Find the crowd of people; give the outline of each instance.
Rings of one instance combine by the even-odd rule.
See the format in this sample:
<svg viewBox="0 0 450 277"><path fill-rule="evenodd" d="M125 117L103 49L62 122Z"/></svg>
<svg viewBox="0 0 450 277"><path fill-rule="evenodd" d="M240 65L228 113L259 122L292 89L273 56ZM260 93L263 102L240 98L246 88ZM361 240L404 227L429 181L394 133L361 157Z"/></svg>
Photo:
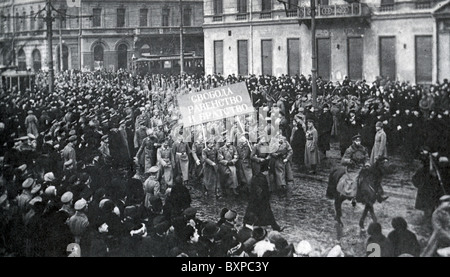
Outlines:
<svg viewBox="0 0 450 277"><path fill-rule="evenodd" d="M332 137L338 140L343 158L356 135L368 150L371 163L396 151L407 160L423 157L424 165L413 181L420 191L416 207L432 213L439 204L443 179L448 188L450 86L446 80L429 88L381 79L370 84L365 81L352 82L347 78L340 84L318 80L318 106L313 105L310 76L222 76L218 74L203 76L136 76L122 70L113 73L104 71L88 72L66 71L56 76L54 94L49 94L45 72L37 76L34 87L25 91L2 89L0 97L0 150L2 176L0 186L0 248L19 256L67 256L67 246L74 242L80 245L82 256L304 256L340 256L344 254L338 246L321 253L304 240L297 245L287 242L271 211L268 198L273 191L285 191L293 182L293 166L310 174L316 174L327 155ZM208 137L202 132L192 132L182 127L176 94L196 92L237 82L245 82L256 110L268 111L268 116L244 117L243 124L235 123L229 131ZM196 182L205 197L249 197L249 206L241 225L237 225L237 212L225 208L216 222L197 218L197 209L192 207L190 191ZM252 120L269 122L263 130L257 130L257 142L250 141ZM407 229L399 218L393 224L395 229ZM441 169L441 175L430 167L430 163ZM431 189L427 185L431 179L436 185ZM371 227L373 233L382 232L376 227ZM224 122L213 122L209 129ZM269 117L276 110L277 118ZM418 255L414 248L410 255ZM398 241L403 236L393 235Z"/></svg>

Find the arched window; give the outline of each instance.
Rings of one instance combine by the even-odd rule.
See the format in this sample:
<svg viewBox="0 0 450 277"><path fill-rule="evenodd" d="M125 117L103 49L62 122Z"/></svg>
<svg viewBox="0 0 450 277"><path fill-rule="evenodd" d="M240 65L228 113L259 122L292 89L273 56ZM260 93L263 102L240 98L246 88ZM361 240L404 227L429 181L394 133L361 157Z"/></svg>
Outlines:
<svg viewBox="0 0 450 277"><path fill-rule="evenodd" d="M26 61L26 57L25 53L23 49L20 49L18 53L18 70L23 71L25 71L27 68Z"/></svg>
<svg viewBox="0 0 450 277"><path fill-rule="evenodd" d="M128 48L126 44L120 44L118 47L118 53L117 51L118 57L118 69L122 68L125 69L127 68L128 59L127 56L127 48Z"/></svg>
<svg viewBox="0 0 450 277"><path fill-rule="evenodd" d="M58 45L56 56L57 54L56 59L57 67L58 69L63 71L68 70L69 50L67 46L63 44L62 49L62 69L61 67L61 63L60 50Z"/></svg>
<svg viewBox="0 0 450 277"><path fill-rule="evenodd" d="M104 50L103 46L99 44L94 47L94 68L97 69L103 68L104 56Z"/></svg>
<svg viewBox="0 0 450 277"><path fill-rule="evenodd" d="M33 68L34 71L36 72L40 70L42 66L41 61L41 55L39 50L37 49L35 49L32 54Z"/></svg>

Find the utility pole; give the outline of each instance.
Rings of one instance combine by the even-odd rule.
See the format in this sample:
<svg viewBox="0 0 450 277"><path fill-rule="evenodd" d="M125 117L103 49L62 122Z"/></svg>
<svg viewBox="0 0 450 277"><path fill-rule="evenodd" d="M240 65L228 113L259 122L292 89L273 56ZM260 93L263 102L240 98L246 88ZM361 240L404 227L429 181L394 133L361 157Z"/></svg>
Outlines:
<svg viewBox="0 0 450 277"><path fill-rule="evenodd" d="M82 12L82 1L80 0L79 15L79 30L78 47L79 67L80 71L82 71L82 25L83 21Z"/></svg>
<svg viewBox="0 0 450 277"><path fill-rule="evenodd" d="M316 81L317 71L317 65L316 32L316 24L315 20L316 10L316 5L315 0L310 0L311 16L311 57L312 61L311 70L311 77L312 99L312 104L314 108L317 108L317 85ZM278 0L278 2L283 4L287 15L288 15L287 2L283 0ZM301 6L294 4L289 4L299 8Z"/></svg>
<svg viewBox="0 0 450 277"><path fill-rule="evenodd" d="M48 66L49 74L48 78L49 86L49 94L53 94L54 78L53 58L52 43L52 34L53 36L52 23L53 20L52 15L52 9L51 2L52 1L48 0L46 2L46 9L47 13L46 17L47 29L47 52Z"/></svg>
<svg viewBox="0 0 450 277"><path fill-rule="evenodd" d="M182 76L184 73L184 52L183 33L183 13L182 0L179 1L180 11L180 75Z"/></svg>
<svg viewBox="0 0 450 277"><path fill-rule="evenodd" d="M63 15L61 14L59 14L59 58L59 71L62 72L63 70L63 52L62 35L62 25Z"/></svg>
<svg viewBox="0 0 450 277"><path fill-rule="evenodd" d="M316 81L317 71L317 62L316 35L316 24L315 20L316 8L315 1L317 0L310 0L311 6L311 46L312 56L311 54L312 61L312 65L311 69L312 77L311 83L312 89L312 104L314 108L317 108L317 85Z"/></svg>

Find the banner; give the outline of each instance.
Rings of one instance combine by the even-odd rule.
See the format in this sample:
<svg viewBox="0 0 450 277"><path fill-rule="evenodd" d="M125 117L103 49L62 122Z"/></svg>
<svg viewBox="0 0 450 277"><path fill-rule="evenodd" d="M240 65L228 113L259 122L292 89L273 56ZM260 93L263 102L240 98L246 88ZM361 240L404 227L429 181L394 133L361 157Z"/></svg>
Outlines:
<svg viewBox="0 0 450 277"><path fill-rule="evenodd" d="M221 119L254 112L254 110L245 82L241 82L227 86L219 87L214 89L191 93L178 95L178 104L184 127L200 124Z"/></svg>

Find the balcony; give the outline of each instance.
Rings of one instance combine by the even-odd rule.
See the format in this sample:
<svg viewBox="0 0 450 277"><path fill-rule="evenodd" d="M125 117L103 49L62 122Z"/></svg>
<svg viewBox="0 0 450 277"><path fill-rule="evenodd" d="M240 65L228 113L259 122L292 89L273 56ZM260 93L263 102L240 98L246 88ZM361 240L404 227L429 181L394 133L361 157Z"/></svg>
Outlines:
<svg viewBox="0 0 450 277"><path fill-rule="evenodd" d="M356 17L367 16L371 14L369 8L366 4L356 3L346 5L328 5L326 6L318 5L316 9L317 13L315 18L333 18L352 17ZM299 12L298 17L301 18L311 18L311 7L302 7L297 11Z"/></svg>
<svg viewBox="0 0 450 277"><path fill-rule="evenodd" d="M222 22L223 20L223 16L213 16L213 22Z"/></svg>
<svg viewBox="0 0 450 277"><path fill-rule="evenodd" d="M386 4L381 6L380 6L378 10L381 12L385 12L394 11L394 4Z"/></svg>
<svg viewBox="0 0 450 277"><path fill-rule="evenodd" d="M247 14L237 14L236 17L236 21L242 21L247 20Z"/></svg>
<svg viewBox="0 0 450 277"><path fill-rule="evenodd" d="M260 17L258 18L263 19L271 19L272 17L272 12L270 11L263 11L260 13Z"/></svg>
<svg viewBox="0 0 450 277"><path fill-rule="evenodd" d="M288 10L287 13L287 17L298 17L298 10Z"/></svg>
<svg viewBox="0 0 450 277"><path fill-rule="evenodd" d="M416 2L415 5L415 9L429 9L433 6L432 5L431 1L422 1L424 2L420 1L422 2Z"/></svg>

